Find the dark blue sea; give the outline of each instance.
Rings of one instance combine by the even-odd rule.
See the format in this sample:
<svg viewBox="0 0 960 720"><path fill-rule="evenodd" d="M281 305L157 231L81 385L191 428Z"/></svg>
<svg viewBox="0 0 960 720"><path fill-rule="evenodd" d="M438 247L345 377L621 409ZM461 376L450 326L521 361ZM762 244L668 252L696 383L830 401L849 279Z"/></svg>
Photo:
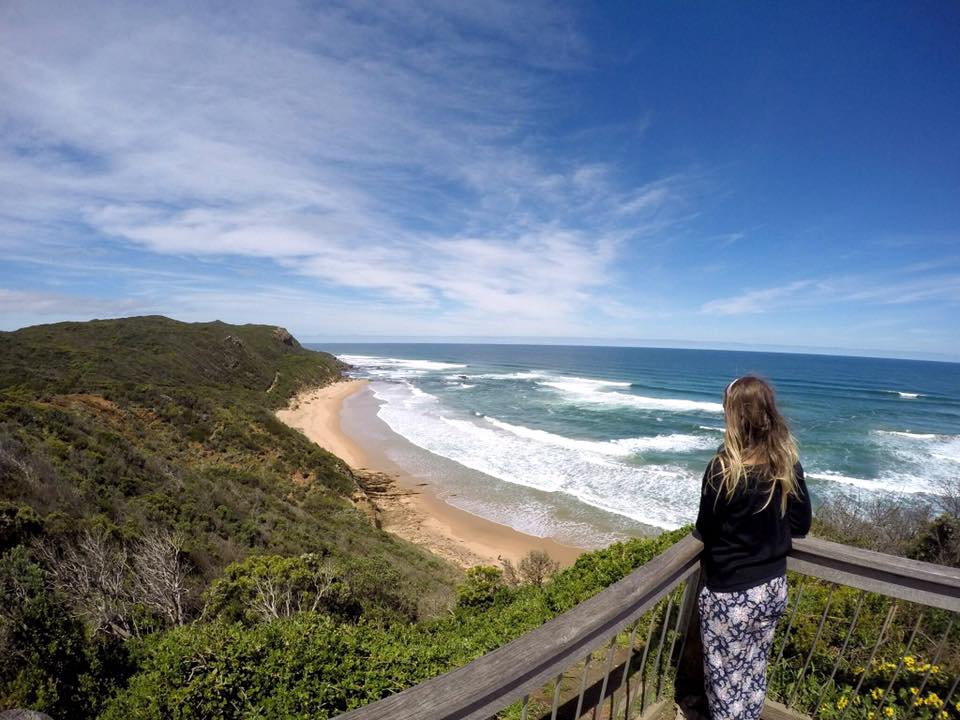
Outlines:
<svg viewBox="0 0 960 720"><path fill-rule="evenodd" d="M878 495L928 499L960 479L960 363L806 355L678 349L455 344L330 344L312 346L333 353L354 367L353 376L369 378L383 422L419 449L420 457L398 458L409 465L441 459L445 474L458 476L454 504L538 535L581 536L594 526L593 544L631 532L631 523L672 529L695 518L702 470L723 437L722 390L732 379L751 371L771 380L799 445L813 499L841 494L867 498Z"/></svg>

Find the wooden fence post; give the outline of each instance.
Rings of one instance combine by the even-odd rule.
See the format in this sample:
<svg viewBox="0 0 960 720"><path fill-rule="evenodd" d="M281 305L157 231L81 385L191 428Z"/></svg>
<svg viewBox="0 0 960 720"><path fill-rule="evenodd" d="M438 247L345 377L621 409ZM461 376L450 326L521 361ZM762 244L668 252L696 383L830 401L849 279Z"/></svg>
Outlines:
<svg viewBox="0 0 960 720"><path fill-rule="evenodd" d="M693 719L710 717L704 688L703 659L703 651L700 630L700 618L697 600L703 584L703 572L699 571L688 580L682 601L681 610L685 614L684 623L684 636L677 664L674 699L680 709L680 717Z"/></svg>

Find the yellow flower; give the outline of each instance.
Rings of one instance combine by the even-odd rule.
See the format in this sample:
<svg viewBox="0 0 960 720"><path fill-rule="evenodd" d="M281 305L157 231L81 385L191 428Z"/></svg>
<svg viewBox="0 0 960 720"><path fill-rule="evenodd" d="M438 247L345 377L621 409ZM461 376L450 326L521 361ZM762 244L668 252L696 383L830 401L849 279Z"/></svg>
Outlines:
<svg viewBox="0 0 960 720"><path fill-rule="evenodd" d="M869 711L867 715L867 719L870 720L874 720L875 716L875 714L873 711Z"/></svg>
<svg viewBox="0 0 960 720"><path fill-rule="evenodd" d="M932 665L930 669L931 673L936 674L940 672L940 666L938 665Z"/></svg>
<svg viewBox="0 0 960 720"><path fill-rule="evenodd" d="M909 688L910 693L914 695L917 695L919 692L918 688L914 687L910 687L912 688Z"/></svg>
<svg viewBox="0 0 960 720"><path fill-rule="evenodd" d="M937 716L939 720L948 720L949 716L949 715L946 710L941 710L938 714L938 716Z"/></svg>
<svg viewBox="0 0 960 720"><path fill-rule="evenodd" d="M885 716L889 718L890 718L894 717L895 713L894 707L886 706L883 711Z"/></svg>
<svg viewBox="0 0 960 720"><path fill-rule="evenodd" d="M844 696L839 699L836 704L837 709L843 710L848 704L848 699Z"/></svg>
<svg viewBox="0 0 960 720"><path fill-rule="evenodd" d="M875 700L879 700L883 694L883 690L878 687L871 690L871 697Z"/></svg>
<svg viewBox="0 0 960 720"><path fill-rule="evenodd" d="M942 707L944 703L938 696L935 692L930 692L925 700L925 704L936 707Z"/></svg>

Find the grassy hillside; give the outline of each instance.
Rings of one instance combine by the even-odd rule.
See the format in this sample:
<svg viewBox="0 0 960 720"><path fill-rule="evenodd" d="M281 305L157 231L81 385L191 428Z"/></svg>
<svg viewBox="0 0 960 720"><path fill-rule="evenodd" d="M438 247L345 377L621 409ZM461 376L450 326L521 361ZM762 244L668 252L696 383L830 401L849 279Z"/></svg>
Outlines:
<svg viewBox="0 0 960 720"><path fill-rule="evenodd" d="M332 356L305 350L285 329L256 325L236 326L218 322L188 324L157 315L124 319L42 325L0 335L0 355L5 363L0 369L0 388L51 393L87 392L94 393L121 393L137 385L200 388L240 393L247 391L263 394L264 403L279 407L300 385L327 382L337 377L343 366ZM268 392L278 372L280 377L274 389Z"/></svg>
<svg viewBox="0 0 960 720"><path fill-rule="evenodd" d="M7 551L0 569L0 588L37 600L40 617L24 619L30 604L0 602L0 653L18 653L28 664L7 664L0 672L0 706L31 705L79 717L93 712L97 702L79 697L97 678L86 677L70 690L64 668L51 665L50 652L28 647L43 634L17 638L16 626L39 621L58 608L83 621L77 628L50 630L54 638L107 644L108 661L86 646L90 666L69 672L98 672L108 684L122 675L132 640L200 615L208 587L230 565L251 556L304 557L338 577L336 611L341 617L416 618L451 595L457 572L431 556L379 530L348 500L357 488L349 467L275 419L273 413L300 388L337 380L343 367L333 356L305 349L283 329L258 325L186 324L159 316L39 326L0 335L0 552ZM150 541L186 573L173 604L152 595L140 558L149 557ZM71 561L92 579L87 590L68 582L58 589L56 569L72 568ZM110 593L103 589L112 570L120 578ZM65 656L77 656L77 649L64 646Z"/></svg>

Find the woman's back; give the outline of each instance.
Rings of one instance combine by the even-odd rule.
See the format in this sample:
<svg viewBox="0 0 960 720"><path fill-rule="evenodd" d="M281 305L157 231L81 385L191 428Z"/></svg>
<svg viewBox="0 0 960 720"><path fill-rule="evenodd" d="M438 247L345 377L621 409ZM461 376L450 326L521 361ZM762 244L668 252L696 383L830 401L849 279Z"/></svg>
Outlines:
<svg viewBox="0 0 960 720"><path fill-rule="evenodd" d="M811 518L810 506L801 465L798 461L794 467L794 480L799 496L788 498L786 514L782 516L781 489L760 471L747 467L745 478L729 499L722 490L720 480L721 471L719 458L714 458L704 473L701 502L696 527L704 544L703 561L707 587L718 592L730 592L747 589L785 573L786 557L791 548L791 537L805 535L809 530Z"/></svg>

